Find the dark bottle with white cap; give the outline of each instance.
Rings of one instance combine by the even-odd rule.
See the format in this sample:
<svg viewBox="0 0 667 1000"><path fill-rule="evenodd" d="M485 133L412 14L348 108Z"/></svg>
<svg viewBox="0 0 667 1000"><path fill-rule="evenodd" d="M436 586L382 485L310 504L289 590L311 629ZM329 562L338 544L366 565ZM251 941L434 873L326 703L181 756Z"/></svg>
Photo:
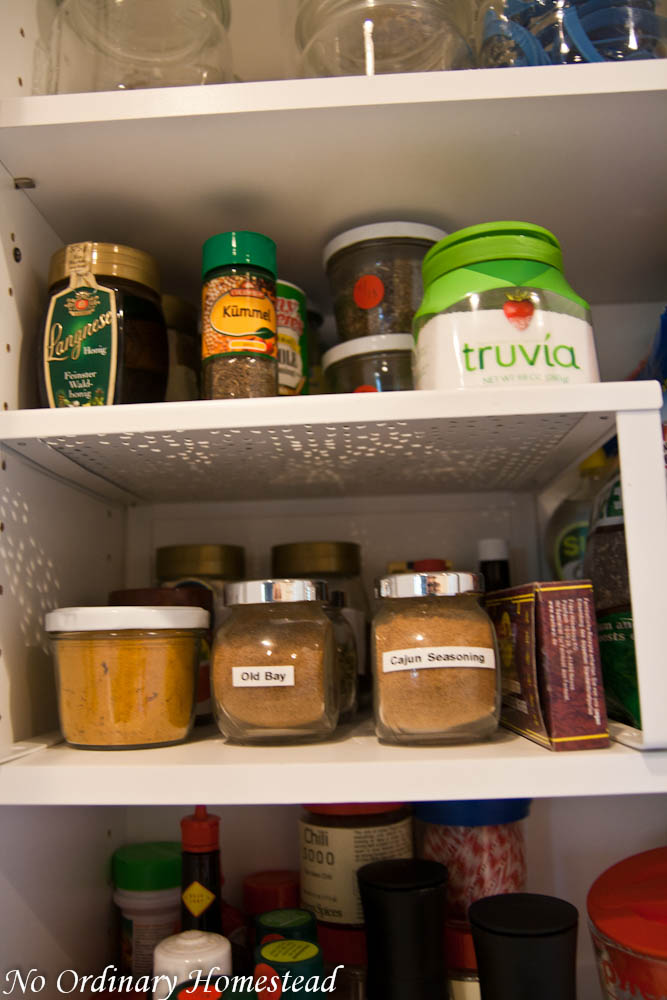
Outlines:
<svg viewBox="0 0 667 1000"><path fill-rule="evenodd" d="M365 864L357 873L366 927L368 961L367 998L373 1000L447 1000L448 988L443 944L446 903L447 868L435 861L416 859L392 859Z"/></svg>
<svg viewBox="0 0 667 1000"><path fill-rule="evenodd" d="M576 954L578 911L572 904L556 897L526 893L511 893L483 898L473 903L468 912L476 952L482 1000L576 1000Z"/></svg>
<svg viewBox="0 0 667 1000"><path fill-rule="evenodd" d="M510 587L510 572L507 542L503 539L497 538L483 538L478 541L478 549L479 571L484 578L485 592L489 592Z"/></svg>

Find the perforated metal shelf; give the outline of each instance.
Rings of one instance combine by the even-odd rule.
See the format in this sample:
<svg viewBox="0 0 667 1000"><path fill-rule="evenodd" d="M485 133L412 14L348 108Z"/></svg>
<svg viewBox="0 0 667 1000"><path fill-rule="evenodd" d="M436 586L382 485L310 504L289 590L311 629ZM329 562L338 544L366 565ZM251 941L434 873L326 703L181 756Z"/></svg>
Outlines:
<svg viewBox="0 0 667 1000"><path fill-rule="evenodd" d="M660 409L661 395L657 383L609 384L542 389L411 392L125 406L71 410L16 411L0 415L0 440L39 466L102 495L131 502L204 501L510 490L525 491L537 489L613 432L616 411Z"/></svg>

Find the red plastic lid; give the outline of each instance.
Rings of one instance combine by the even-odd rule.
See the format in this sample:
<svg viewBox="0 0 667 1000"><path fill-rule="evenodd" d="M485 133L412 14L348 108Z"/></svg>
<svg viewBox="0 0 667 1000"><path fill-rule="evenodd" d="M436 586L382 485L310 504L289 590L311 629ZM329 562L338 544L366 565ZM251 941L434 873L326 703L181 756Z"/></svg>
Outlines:
<svg viewBox="0 0 667 1000"><path fill-rule="evenodd" d="M304 808L315 814L338 816L375 815L382 813L395 811L404 807L405 803L354 803L338 804L311 805L305 804Z"/></svg>
<svg viewBox="0 0 667 1000"><path fill-rule="evenodd" d="M208 814L205 805L196 805L194 814L181 818L182 844L183 850L195 853L203 853L219 849L219 832L220 816Z"/></svg>
<svg viewBox="0 0 667 1000"><path fill-rule="evenodd" d="M413 562L413 568L414 572L444 572L448 570L449 566L448 561L441 559L432 558L428 559L417 560Z"/></svg>
<svg viewBox="0 0 667 1000"><path fill-rule="evenodd" d="M270 870L250 874L243 880L243 910L249 915L254 915L277 909L288 909L299 908L300 903L299 884L299 873L295 871L281 870Z"/></svg>
<svg viewBox="0 0 667 1000"><path fill-rule="evenodd" d="M613 941L637 953L667 960L667 846L632 856L607 869L593 884L588 894L587 907L591 921L602 934Z"/></svg>
<svg viewBox="0 0 667 1000"><path fill-rule="evenodd" d="M367 964L366 937L364 929L335 928L318 922L317 929L318 942L326 963L348 965L363 966Z"/></svg>
<svg viewBox="0 0 667 1000"><path fill-rule="evenodd" d="M468 924L450 922L445 925L445 957L448 970L477 970L477 963L472 934Z"/></svg>

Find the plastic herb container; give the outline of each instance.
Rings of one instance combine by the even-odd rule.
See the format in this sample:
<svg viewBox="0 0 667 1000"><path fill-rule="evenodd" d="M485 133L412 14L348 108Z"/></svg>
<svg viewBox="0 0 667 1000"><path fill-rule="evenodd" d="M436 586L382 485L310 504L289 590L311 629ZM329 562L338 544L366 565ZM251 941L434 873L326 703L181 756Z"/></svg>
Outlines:
<svg viewBox="0 0 667 1000"><path fill-rule="evenodd" d="M369 337L363 337L341 343L327 351L323 357L323 367L328 388L334 393L346 393L409 390L413 388L412 362L413 348L413 337L409 334L385 334Z"/></svg>

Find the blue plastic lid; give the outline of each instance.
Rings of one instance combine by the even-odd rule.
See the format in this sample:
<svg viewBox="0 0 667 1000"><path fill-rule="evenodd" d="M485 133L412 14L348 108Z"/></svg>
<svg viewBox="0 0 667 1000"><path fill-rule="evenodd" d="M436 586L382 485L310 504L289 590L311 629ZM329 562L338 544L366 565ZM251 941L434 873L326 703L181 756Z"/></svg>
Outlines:
<svg viewBox="0 0 667 1000"><path fill-rule="evenodd" d="M436 824L450 826L489 826L518 821L526 817L530 811L531 799L503 799L495 800L435 801L414 804L414 814L416 819Z"/></svg>

